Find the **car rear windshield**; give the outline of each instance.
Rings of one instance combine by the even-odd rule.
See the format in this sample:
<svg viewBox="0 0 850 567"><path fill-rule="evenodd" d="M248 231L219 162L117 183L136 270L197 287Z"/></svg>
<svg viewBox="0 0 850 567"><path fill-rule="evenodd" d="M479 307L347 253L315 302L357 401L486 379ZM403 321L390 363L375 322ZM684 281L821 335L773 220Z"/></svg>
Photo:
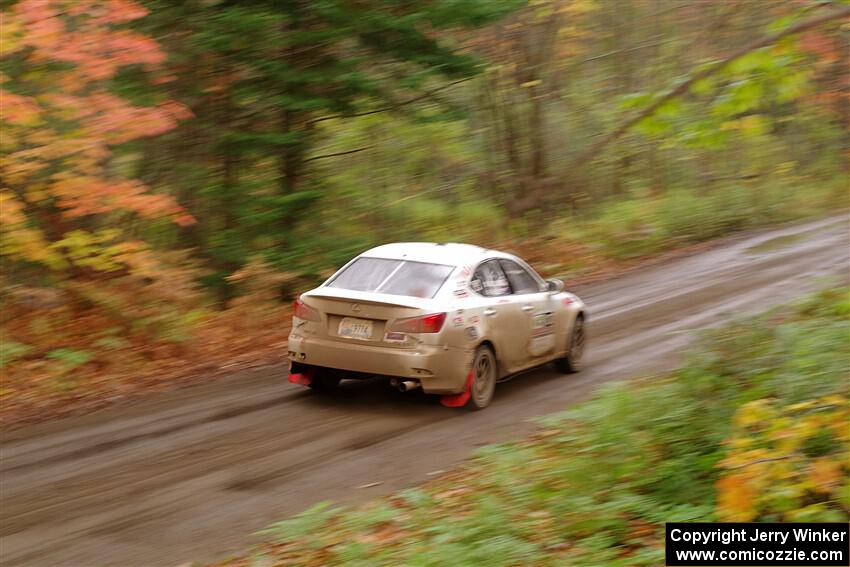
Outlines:
<svg viewBox="0 0 850 567"><path fill-rule="evenodd" d="M423 298L433 298L453 270L454 266L403 260L362 257L356 260L334 276L326 285L328 287L359 291L381 293Z"/></svg>

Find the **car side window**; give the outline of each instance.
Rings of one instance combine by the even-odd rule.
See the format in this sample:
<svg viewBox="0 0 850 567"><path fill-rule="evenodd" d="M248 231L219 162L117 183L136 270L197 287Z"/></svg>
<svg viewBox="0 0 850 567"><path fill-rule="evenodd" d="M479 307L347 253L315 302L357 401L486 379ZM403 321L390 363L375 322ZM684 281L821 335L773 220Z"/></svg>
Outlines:
<svg viewBox="0 0 850 567"><path fill-rule="evenodd" d="M483 263L476 269L470 282L470 286L475 292L487 297L494 297L508 295L512 292L508 280L498 262L494 260L490 260Z"/></svg>
<svg viewBox="0 0 850 567"><path fill-rule="evenodd" d="M536 279L524 268L512 260L500 259L499 262L515 294L522 294L537 293L541 291L540 287Z"/></svg>

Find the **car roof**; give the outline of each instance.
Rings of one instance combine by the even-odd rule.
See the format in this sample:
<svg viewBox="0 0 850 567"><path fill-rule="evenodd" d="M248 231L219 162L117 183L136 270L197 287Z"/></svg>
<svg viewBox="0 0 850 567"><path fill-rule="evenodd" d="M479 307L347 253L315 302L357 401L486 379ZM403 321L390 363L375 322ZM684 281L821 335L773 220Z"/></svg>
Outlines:
<svg viewBox="0 0 850 567"><path fill-rule="evenodd" d="M509 254L487 249L474 245L458 243L402 242L382 245L364 252L361 256L394 259L400 259L457 266L474 264L487 258L496 257L511 258Z"/></svg>

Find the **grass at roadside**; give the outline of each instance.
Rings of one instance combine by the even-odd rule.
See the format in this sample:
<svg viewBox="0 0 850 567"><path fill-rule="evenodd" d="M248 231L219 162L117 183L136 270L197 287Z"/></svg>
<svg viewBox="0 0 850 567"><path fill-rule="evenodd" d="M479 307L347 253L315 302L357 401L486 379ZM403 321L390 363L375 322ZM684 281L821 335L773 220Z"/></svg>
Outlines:
<svg viewBox="0 0 850 567"><path fill-rule="evenodd" d="M337 508L325 503L267 529L267 542L242 557L223 562L225 566L357 565L663 565L663 524L667 521L848 521L850 517L850 408L847 379L850 374L850 303L847 289L832 289L813 295L790 307L707 332L681 369L667 376L613 385L571 411L543 419L538 433L523 441L486 447L456 471L440 480L353 508Z"/></svg>

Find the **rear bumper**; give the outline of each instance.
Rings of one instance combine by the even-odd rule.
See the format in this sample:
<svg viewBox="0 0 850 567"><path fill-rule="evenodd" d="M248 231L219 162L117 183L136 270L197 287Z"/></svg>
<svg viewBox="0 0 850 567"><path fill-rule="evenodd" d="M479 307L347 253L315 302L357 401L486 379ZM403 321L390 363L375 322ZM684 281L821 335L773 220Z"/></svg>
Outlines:
<svg viewBox="0 0 850 567"><path fill-rule="evenodd" d="M403 349L361 344L343 341L323 339L291 334L288 342L289 358L293 361L305 364L364 373L391 376L419 380L425 393L442 394L458 393L464 390L466 376L472 357L462 349L430 345L420 345L415 349Z"/></svg>

